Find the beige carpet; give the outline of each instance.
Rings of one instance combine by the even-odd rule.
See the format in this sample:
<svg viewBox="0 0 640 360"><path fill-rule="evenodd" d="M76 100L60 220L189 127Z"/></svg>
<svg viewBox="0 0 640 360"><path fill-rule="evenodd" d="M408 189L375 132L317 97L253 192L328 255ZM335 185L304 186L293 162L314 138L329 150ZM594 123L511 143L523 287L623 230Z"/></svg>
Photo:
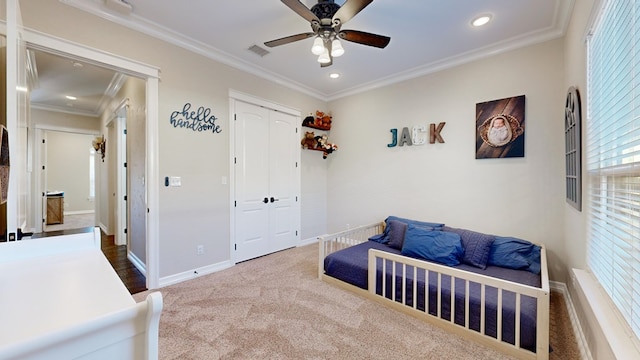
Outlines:
<svg viewBox="0 0 640 360"><path fill-rule="evenodd" d="M493 359L511 359L504 355L416 319L320 281L317 277L317 244L284 251L242 263L229 269L161 289L165 303L160 322L160 359ZM562 296L554 292L551 302L551 343L554 349L550 359L579 359L579 354ZM139 301L147 295L143 292L133 296Z"/></svg>

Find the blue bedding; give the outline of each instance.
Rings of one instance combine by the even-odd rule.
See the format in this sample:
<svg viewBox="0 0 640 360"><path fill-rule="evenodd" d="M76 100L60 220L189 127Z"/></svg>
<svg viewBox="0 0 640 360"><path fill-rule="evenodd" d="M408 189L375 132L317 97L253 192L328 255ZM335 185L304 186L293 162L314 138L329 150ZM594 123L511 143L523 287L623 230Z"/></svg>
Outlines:
<svg viewBox="0 0 640 360"><path fill-rule="evenodd" d="M325 274L363 289L368 290L368 249L376 249L400 255L400 250L394 249L386 245L373 241L368 241L328 255L324 261ZM495 266L488 266L484 269L464 264L451 267L536 287L541 287L541 277L529 271L511 269ZM536 344L536 321L537 307L535 299L527 296L521 296L521 315L520 346L534 352ZM503 291L502 340L515 345L515 293ZM485 287L485 334L495 338L497 333L497 288ZM469 291L470 329L480 332L481 284L470 282ZM464 326L466 289L463 280L455 279L455 323ZM451 277L442 274L441 318L451 320ZM435 285L437 281L437 273L430 272L429 277L428 311L432 315L437 315L437 293ZM425 311L425 272L418 270L417 308L421 311ZM407 280L405 285L407 298L404 302L407 306L413 306L413 266L407 266ZM387 290L385 296L391 300L392 265L388 262L386 276ZM396 281L396 301L401 302L402 281L399 277ZM382 260L378 259L377 270L378 284L380 285L382 274ZM381 287L377 285L376 294L382 295ZM402 269L399 264L396 273L401 275Z"/></svg>

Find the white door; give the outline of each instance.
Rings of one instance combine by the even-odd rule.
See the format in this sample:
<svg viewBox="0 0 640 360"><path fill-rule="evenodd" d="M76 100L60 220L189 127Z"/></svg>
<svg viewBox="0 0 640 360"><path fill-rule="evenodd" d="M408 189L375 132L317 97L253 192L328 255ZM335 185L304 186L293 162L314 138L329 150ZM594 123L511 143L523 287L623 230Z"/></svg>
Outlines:
<svg viewBox="0 0 640 360"><path fill-rule="evenodd" d="M235 169L235 258L237 262L246 260L290 247L295 246L298 238L299 210L298 202L299 184L299 176L296 151L298 151L296 130L298 120L295 116L236 100L235 105Z"/></svg>

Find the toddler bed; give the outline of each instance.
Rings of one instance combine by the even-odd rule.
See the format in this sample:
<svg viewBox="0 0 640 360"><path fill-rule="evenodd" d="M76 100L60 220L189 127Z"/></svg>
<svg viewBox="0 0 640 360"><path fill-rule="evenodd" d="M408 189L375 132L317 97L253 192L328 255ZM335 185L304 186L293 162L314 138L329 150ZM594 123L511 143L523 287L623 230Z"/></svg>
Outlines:
<svg viewBox="0 0 640 360"><path fill-rule="evenodd" d="M519 358L528 359L548 359L549 351L549 288L545 248L519 239L492 236L471 231L446 227L442 224L426 223L389 216L386 221L319 237L319 275L323 280L444 328ZM436 260L444 265L421 259L408 249L417 242L442 245L436 237L450 236L455 239L457 234L466 247L451 247L460 262L447 260L448 252L438 248ZM487 239L484 245L486 264L477 264L470 256L479 254L479 242L473 239ZM393 234L398 221L406 221L404 232ZM389 238L398 238L400 233L407 241L394 244Z"/></svg>

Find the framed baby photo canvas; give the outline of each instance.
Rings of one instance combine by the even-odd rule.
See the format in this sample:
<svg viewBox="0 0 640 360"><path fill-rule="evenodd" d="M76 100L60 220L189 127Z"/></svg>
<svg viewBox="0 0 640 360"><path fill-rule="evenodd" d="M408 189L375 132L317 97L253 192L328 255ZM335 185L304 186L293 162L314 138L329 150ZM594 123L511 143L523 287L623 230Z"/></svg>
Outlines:
<svg viewBox="0 0 640 360"><path fill-rule="evenodd" d="M525 127L525 95L518 96L485 102L476 104L476 159L498 158L524 157L525 141L524 135Z"/></svg>

